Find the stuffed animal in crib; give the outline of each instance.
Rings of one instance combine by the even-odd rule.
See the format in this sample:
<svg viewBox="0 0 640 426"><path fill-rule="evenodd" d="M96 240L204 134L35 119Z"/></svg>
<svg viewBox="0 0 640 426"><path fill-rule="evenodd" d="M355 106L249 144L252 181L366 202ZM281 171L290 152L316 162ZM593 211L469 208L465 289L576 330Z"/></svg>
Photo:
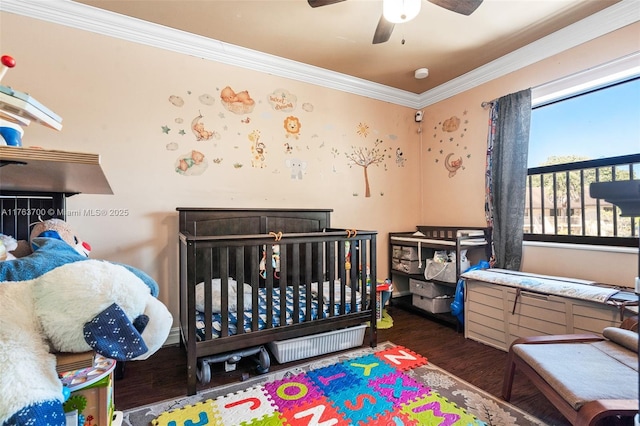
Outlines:
<svg viewBox="0 0 640 426"><path fill-rule="evenodd" d="M49 425L64 426L66 422L63 407L64 398L62 384L56 372L55 352L84 352L92 350L108 358L123 361L147 359L165 343L173 321L172 316L164 305L154 297L153 289L158 287L149 283L150 277L135 268L106 261L86 258L65 242L56 238L40 238L32 240L36 250L29 256L0 263L0 426Z"/></svg>
<svg viewBox="0 0 640 426"><path fill-rule="evenodd" d="M91 247L88 243L81 240L69 224L61 219L53 218L42 221L36 223L33 227L30 234L30 242L33 242L33 239L39 237L51 237L60 239L66 242L80 254L88 257L91 251Z"/></svg>

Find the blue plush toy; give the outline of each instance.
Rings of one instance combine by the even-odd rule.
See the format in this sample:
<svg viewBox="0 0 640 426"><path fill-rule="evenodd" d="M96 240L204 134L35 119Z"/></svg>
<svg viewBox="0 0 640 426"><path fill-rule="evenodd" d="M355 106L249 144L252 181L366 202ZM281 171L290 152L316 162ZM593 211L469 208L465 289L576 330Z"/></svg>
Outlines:
<svg viewBox="0 0 640 426"><path fill-rule="evenodd" d="M465 282L462 278L458 280L455 293L454 300L451 304L451 312L458 320L462 325L464 322L464 302ZM472 271L470 270L486 269L490 268L489 262L484 261L480 261L478 264L470 267L462 272Z"/></svg>
<svg viewBox="0 0 640 426"><path fill-rule="evenodd" d="M22 146L22 138L24 131L22 127L18 124L0 118L0 145L6 145L11 146L18 147Z"/></svg>
<svg viewBox="0 0 640 426"><path fill-rule="evenodd" d="M48 425L65 426L62 384L56 373L54 352L84 352L92 350L102 355L119 361L145 359L157 351L165 342L173 321L172 316L164 305L153 296L152 289L157 289L157 284L143 272L128 266L88 258L80 254L65 242L55 238L37 238L33 241L37 248L31 255L21 258L0 262L0 426Z"/></svg>

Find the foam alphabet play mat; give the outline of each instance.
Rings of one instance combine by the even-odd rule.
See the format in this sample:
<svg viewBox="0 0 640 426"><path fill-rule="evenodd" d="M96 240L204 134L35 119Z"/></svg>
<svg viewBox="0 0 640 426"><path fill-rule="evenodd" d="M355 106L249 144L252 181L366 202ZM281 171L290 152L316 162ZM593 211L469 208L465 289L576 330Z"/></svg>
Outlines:
<svg viewBox="0 0 640 426"><path fill-rule="evenodd" d="M404 373L427 363L427 359L401 346L391 348L285 378L268 382L242 391L163 413L152 422L154 426L245 425L278 426L282 425L297 426L319 425L326 426L359 425L457 425L484 425L484 423L449 401L425 384L417 381Z"/></svg>

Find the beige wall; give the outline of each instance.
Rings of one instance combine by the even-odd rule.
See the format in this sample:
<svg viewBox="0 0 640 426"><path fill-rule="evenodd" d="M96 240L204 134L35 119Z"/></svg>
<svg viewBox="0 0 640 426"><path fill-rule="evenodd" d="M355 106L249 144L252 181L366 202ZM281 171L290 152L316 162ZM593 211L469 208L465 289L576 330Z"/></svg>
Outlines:
<svg viewBox="0 0 640 426"><path fill-rule="evenodd" d="M528 88L532 88L557 79L610 61L640 50L640 23L636 23L482 85L451 98L425 108L425 120L423 136L423 153L426 157L425 166L422 171L424 206L420 221L427 224L483 226L485 222L484 213L484 174L488 120L488 111L481 108L481 103ZM521 270L536 273L579 277L629 287L633 287L634 277L638 276L638 250L623 249L616 251L605 249L574 250L559 246L555 248L525 245ZM460 168L452 178L441 160L448 153L454 153L454 158L462 157L464 169ZM461 118L461 129L454 132L443 132L443 121L453 116Z"/></svg>
<svg viewBox="0 0 640 426"><path fill-rule="evenodd" d="M334 208L331 225L379 231L379 279L387 276L387 233L414 229L419 220L419 144L412 109L290 80L9 14L2 12L2 53L13 55L18 63L1 82L28 93L63 117L63 129L59 133L34 123L25 129L24 145L101 154L103 168L115 195L79 195L69 198L68 207L72 212L84 209L129 209L127 217L69 217L68 221L93 248L92 257L124 262L143 269L160 283L160 296L177 319L177 218L175 209L179 206L294 208ZM378 139L382 163L368 167L371 196L366 198L363 167L350 166L346 155L362 148L373 150ZM219 95L226 85L238 92L247 90L255 103L252 113L239 115L224 109ZM205 154L206 171L198 175L186 175L175 172L177 159L195 149ZM293 111L273 110L267 96L283 88L297 99ZM263 168L253 167L250 134L257 130L266 150ZM197 141L189 123L202 113L206 130L215 132L210 140ZM302 179L293 179L285 161L297 159L307 164ZM285 131L284 118L295 115L302 125L297 139ZM179 108L169 101L170 96L180 96L185 104ZM397 161L397 151L402 152L402 161ZM171 129L168 134L163 133L163 125ZM285 152L287 142L292 153Z"/></svg>

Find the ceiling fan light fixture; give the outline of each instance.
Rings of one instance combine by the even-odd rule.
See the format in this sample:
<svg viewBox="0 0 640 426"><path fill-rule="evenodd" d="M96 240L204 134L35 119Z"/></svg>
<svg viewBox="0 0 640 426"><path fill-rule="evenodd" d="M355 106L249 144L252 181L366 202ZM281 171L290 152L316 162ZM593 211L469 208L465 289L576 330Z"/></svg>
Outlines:
<svg viewBox="0 0 640 426"><path fill-rule="evenodd" d="M386 20L392 23L402 23L407 22L415 18L420 11L422 0L383 0L383 15Z"/></svg>

